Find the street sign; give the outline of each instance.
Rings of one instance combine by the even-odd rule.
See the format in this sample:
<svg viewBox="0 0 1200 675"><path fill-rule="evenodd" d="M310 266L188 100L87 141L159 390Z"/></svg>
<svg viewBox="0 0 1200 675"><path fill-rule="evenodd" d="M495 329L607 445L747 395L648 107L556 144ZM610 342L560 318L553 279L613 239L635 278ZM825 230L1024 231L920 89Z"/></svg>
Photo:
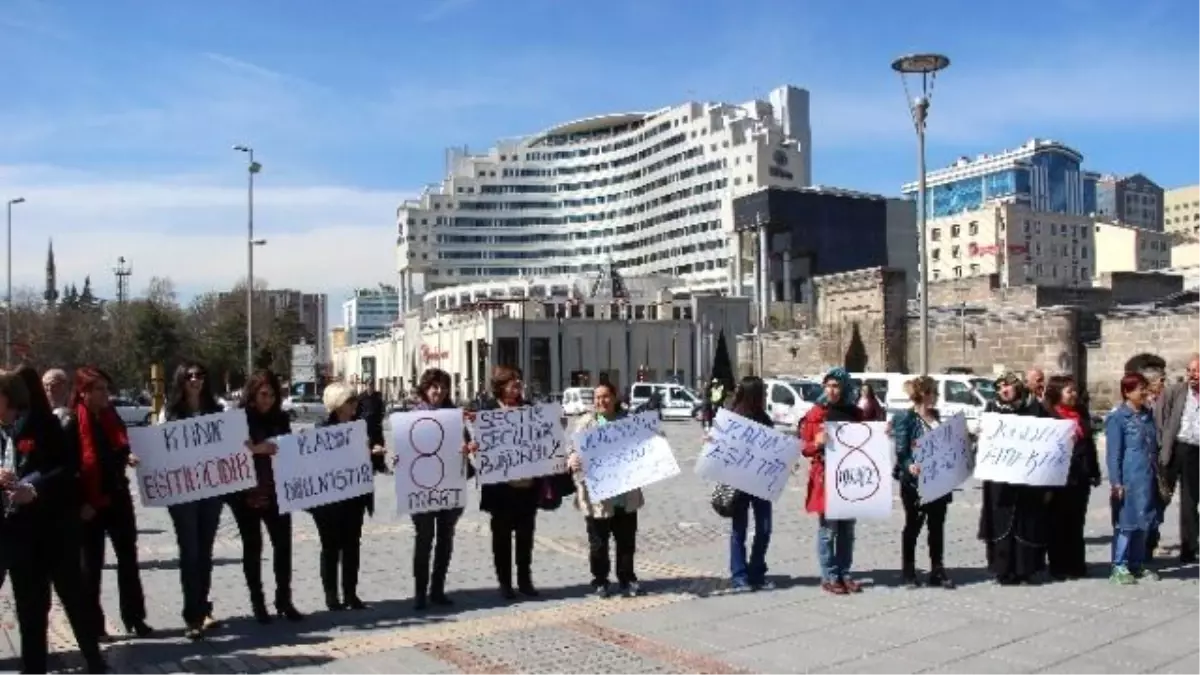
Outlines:
<svg viewBox="0 0 1200 675"><path fill-rule="evenodd" d="M316 383L316 345L301 343L292 346L291 371L291 383Z"/></svg>

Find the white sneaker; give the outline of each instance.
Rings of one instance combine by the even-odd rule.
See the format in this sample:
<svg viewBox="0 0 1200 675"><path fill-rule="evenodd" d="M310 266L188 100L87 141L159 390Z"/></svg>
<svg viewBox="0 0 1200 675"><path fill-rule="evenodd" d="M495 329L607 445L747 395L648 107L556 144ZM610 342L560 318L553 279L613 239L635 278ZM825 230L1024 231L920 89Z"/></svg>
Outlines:
<svg viewBox="0 0 1200 675"><path fill-rule="evenodd" d="M639 583L635 581L622 587L622 593L625 597L630 598L638 596L642 594Z"/></svg>

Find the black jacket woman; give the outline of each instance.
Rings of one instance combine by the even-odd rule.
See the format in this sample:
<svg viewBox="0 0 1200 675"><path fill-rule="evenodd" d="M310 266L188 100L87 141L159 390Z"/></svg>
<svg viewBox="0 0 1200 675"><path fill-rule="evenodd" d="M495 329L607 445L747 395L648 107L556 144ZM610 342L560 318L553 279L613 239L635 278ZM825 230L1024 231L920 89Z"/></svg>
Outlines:
<svg viewBox="0 0 1200 675"><path fill-rule="evenodd" d="M320 572L327 608L333 611L344 609L362 610L368 606L357 595L362 533L365 515L374 513L374 495L368 494L318 506L310 510L318 531L320 542ZM327 386L323 393L323 402L329 416L317 426L330 426L352 422L357 419L357 398L350 386L338 381ZM338 579L339 567L341 574L341 597L338 592ZM370 451L365 446L361 449L365 453ZM345 448L345 452L359 449Z"/></svg>
<svg viewBox="0 0 1200 675"><path fill-rule="evenodd" d="M429 603L441 606L449 606L454 604L445 593L445 583L452 555L455 526L464 511L462 507L415 514L411 516L416 534L413 562L413 570L415 589L415 607L419 610L425 609ZM420 401L415 410L452 409L456 407L450 400L451 378L447 372L435 368L426 370L419 381L417 390ZM468 479L474 476L474 468L464 456L462 468ZM464 455L477 448L476 444L469 441L464 430ZM430 571L431 551L433 561L431 578Z"/></svg>
<svg viewBox="0 0 1200 675"><path fill-rule="evenodd" d="M272 439L291 434L289 417L281 410L282 394L278 379L269 370L258 370L248 378L241 397L241 407L245 410L250 438L248 443L255 465L257 485L249 490L231 495L229 504L237 524L243 548L243 570L250 596L252 610L257 621L263 624L271 623L272 618L266 607L262 578L263 530L264 525L273 550L273 568L275 580L274 606L278 615L294 622L303 620L303 616L292 604L292 515L279 511L275 488L272 457L277 449Z"/></svg>
<svg viewBox="0 0 1200 675"><path fill-rule="evenodd" d="M196 641L220 624L213 615L213 605L210 599L213 565L213 552L223 504L223 497L211 497L186 503L169 506L168 511L174 527L179 553L179 573L184 598L182 615L186 626L185 636ZM162 421L173 421L223 412L223 408L213 395L204 367L197 363L188 361L176 369L168 401L162 413Z"/></svg>
<svg viewBox="0 0 1200 675"><path fill-rule="evenodd" d="M1091 490L1101 482L1100 465L1089 412L1080 399L1077 384L1071 376L1056 375L1049 378L1044 395L1046 411L1052 417L1073 421L1076 426L1075 440L1066 485L1053 489L1049 510L1050 533L1047 553L1050 575L1058 580L1081 578L1087 575L1084 533Z"/></svg>
<svg viewBox="0 0 1200 675"><path fill-rule="evenodd" d="M80 541L79 456L65 434L61 422L53 413L40 387L31 388L20 373L0 371L0 423L3 427L3 444L0 450L0 549L9 572L21 638L22 673L47 673L49 618L52 586L58 594L89 672L107 672L107 668L100 652L95 619L85 597L83 573L80 563ZM32 381L39 380L34 371Z"/></svg>
<svg viewBox="0 0 1200 675"><path fill-rule="evenodd" d="M984 480L982 487L983 502L980 515L979 538L985 542L988 565L997 582L1003 585L1028 583L1045 567L1045 554L1049 533L1047 510L1050 493L1046 488ZM1028 395L1021 377L1009 371L995 381L997 397L987 405L985 412L1019 416L1046 417L1046 413L1036 398Z"/></svg>
<svg viewBox="0 0 1200 675"><path fill-rule="evenodd" d="M92 367L83 367L76 370L74 382L75 402L68 415L64 429L68 439L77 447L81 463L80 480L82 489L83 553L87 599L92 606L97 622L97 633L103 638L107 633L101 601L101 583L105 557L105 539L110 540L117 559L117 576L121 617L127 632L144 638L153 631L145 622L146 608L138 561L137 528L134 506L127 476L127 467L136 465L138 459L132 455L125 426L109 400L110 379L104 372Z"/></svg>
<svg viewBox="0 0 1200 675"><path fill-rule="evenodd" d="M536 598L539 594L532 581L532 556L537 513L542 503L542 496L554 490L558 499L574 491L569 473L558 475L482 485L480 496L480 508L491 515L490 524L494 567L502 597L508 600L516 599L518 594ZM501 409L516 408L525 405L524 386L520 370L506 366L498 366L493 371L491 386L495 406ZM514 547L517 576L516 591L513 584Z"/></svg>

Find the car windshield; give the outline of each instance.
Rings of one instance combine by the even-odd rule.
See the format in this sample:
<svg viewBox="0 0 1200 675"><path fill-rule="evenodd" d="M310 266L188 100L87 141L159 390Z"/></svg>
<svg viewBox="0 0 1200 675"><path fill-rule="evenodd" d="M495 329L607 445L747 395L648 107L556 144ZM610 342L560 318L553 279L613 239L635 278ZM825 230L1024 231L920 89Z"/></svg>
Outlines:
<svg viewBox="0 0 1200 675"><path fill-rule="evenodd" d="M988 401L992 401L996 399L996 392L994 382L983 378L971 378L968 382Z"/></svg>
<svg viewBox="0 0 1200 675"><path fill-rule="evenodd" d="M594 391L590 389L581 389L578 393L581 401L590 403L594 401Z"/></svg>

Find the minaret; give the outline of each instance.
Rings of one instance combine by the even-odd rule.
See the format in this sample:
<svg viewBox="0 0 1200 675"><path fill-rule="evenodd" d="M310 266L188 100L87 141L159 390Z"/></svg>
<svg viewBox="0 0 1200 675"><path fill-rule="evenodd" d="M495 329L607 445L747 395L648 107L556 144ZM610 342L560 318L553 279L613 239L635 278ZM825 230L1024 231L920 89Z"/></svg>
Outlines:
<svg viewBox="0 0 1200 675"><path fill-rule="evenodd" d="M43 297L48 307L55 307L59 294L56 283L56 265L54 255L52 239L50 241L48 251L46 266L45 291Z"/></svg>

